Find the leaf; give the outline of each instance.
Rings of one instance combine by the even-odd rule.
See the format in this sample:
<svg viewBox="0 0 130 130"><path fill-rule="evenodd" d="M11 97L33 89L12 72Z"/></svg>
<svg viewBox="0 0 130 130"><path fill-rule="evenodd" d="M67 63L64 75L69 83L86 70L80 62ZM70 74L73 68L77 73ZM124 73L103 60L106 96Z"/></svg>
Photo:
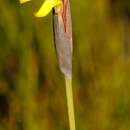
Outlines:
<svg viewBox="0 0 130 130"><path fill-rule="evenodd" d="M57 7L58 7L62 6L62 1L60 0L45 0L45 1L41 7L38 11L38 12L35 13L35 16L38 17L43 17L49 14L52 9L52 8Z"/></svg>

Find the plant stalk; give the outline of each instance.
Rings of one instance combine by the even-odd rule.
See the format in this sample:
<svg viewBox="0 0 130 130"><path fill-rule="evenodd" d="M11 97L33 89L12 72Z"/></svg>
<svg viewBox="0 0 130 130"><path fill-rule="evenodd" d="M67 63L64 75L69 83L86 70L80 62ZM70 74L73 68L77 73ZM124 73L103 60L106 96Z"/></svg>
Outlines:
<svg viewBox="0 0 130 130"><path fill-rule="evenodd" d="M57 11L54 7L53 12L53 24L54 40L56 51L58 61L61 72L63 73L65 77L66 87L67 105L68 110L69 122L70 130L75 130L75 121L74 108L73 99L72 82L72 29L71 20L70 5L69 0L62 0L63 4L63 7L60 12L57 12Z"/></svg>
<svg viewBox="0 0 130 130"><path fill-rule="evenodd" d="M69 118L70 130L76 130L75 125L75 120L74 109L73 96L72 83L72 79L65 79L66 83L66 93L67 99L68 113Z"/></svg>

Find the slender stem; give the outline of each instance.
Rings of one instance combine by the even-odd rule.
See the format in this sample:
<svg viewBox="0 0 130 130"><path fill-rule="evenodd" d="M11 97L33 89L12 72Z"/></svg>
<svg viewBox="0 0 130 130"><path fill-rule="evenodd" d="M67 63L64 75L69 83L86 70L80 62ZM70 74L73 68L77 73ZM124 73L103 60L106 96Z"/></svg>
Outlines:
<svg viewBox="0 0 130 130"><path fill-rule="evenodd" d="M70 130L75 130L76 129L75 126L75 121L74 108L73 97L72 84L72 80L70 79L65 79L66 85L66 90L67 102L68 110L69 122Z"/></svg>
<svg viewBox="0 0 130 130"><path fill-rule="evenodd" d="M128 29L129 25L129 16L124 16L123 21L123 25L124 23L123 27L124 31L123 29L123 39L124 37L123 41L124 40L123 42L124 46L123 44L124 48L124 52L123 55L124 53L124 58L126 62L128 61L129 57L129 44L130 40L129 35L129 27Z"/></svg>

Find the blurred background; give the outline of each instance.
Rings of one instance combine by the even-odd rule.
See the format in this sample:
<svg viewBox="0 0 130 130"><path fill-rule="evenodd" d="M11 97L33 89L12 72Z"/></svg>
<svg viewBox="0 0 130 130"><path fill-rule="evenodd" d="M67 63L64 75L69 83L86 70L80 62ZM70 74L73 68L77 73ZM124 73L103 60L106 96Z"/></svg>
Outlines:
<svg viewBox="0 0 130 130"><path fill-rule="evenodd" d="M58 67L53 40L52 23L52 17L51 13L46 18L35 18L34 14L39 8L43 2L43 0L32 0L32 2L20 5L18 0L0 0L0 13L1 11L0 20L0 130L69 130L69 127L65 89L64 77L61 73ZM79 0L70 0L71 6L73 29L73 44L74 48L73 59L73 86L76 124L77 130L130 130L130 78L130 9L130 4L129 0Z"/></svg>

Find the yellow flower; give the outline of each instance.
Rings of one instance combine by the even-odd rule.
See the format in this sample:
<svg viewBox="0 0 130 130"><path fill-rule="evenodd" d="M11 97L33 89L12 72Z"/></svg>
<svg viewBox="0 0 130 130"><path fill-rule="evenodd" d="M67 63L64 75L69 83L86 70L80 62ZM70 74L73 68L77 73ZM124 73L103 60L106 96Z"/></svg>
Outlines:
<svg viewBox="0 0 130 130"><path fill-rule="evenodd" d="M62 5L62 0L45 0L41 7L35 14L36 17L44 17L49 14L53 7L54 9L54 6L57 10L58 11L61 9ZM32 1L30 0L20 0L21 5L22 4L25 3L29 1Z"/></svg>
<svg viewBox="0 0 130 130"><path fill-rule="evenodd" d="M58 8L62 7L62 1L60 0L45 0L45 1L41 7L38 12L36 12L35 16L38 17L43 17L49 14L49 12L53 9L51 8L57 7Z"/></svg>

